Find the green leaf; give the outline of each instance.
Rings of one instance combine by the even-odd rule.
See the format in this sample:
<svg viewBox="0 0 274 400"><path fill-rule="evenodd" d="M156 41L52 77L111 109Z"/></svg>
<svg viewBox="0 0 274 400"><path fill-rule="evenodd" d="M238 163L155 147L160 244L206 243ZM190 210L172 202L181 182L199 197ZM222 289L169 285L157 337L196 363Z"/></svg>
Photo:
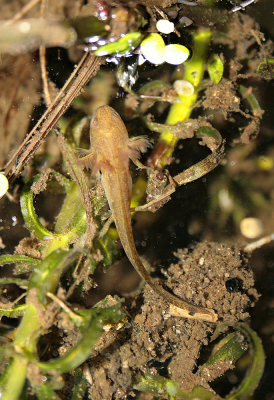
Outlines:
<svg viewBox="0 0 274 400"><path fill-rule="evenodd" d="M245 342L243 342L242 335L238 332L234 332L229 334L224 338L217 344L217 350L212 353L207 362L203 364L200 368L201 369L205 368L209 366L217 363L223 360L229 360L234 364L243 354L247 349Z"/></svg>
<svg viewBox="0 0 274 400"><path fill-rule="evenodd" d="M221 59L218 55L212 55L209 60L208 62L208 66L207 67L210 78L215 84L218 84L220 82L223 75L224 67L223 63Z"/></svg>
<svg viewBox="0 0 274 400"><path fill-rule="evenodd" d="M76 31L78 39L80 41L92 36L106 36L108 32L105 30L106 25L105 21L103 21L99 19L94 16L86 16L82 17L79 17L69 21L72 26Z"/></svg>
<svg viewBox="0 0 274 400"><path fill-rule="evenodd" d="M141 381L134 385L134 389L142 392L155 393L159 395L164 395L169 396L170 399L181 400L192 400L196 399L205 400L213 400L215 394L200 386L194 386L191 392L186 392L180 389L177 383L170 379L167 379L160 376L153 376L149 374L145 374L141 379Z"/></svg>
<svg viewBox="0 0 274 400"><path fill-rule="evenodd" d="M254 115L260 117L262 117L263 111L261 108L259 103L252 91L247 90L250 89L242 85L239 86L239 91L242 97L247 100L251 108Z"/></svg>
<svg viewBox="0 0 274 400"><path fill-rule="evenodd" d="M81 364L89 357L103 330L103 325L109 323L115 323L122 319L125 315L121 308L120 303L118 305L104 309L95 309L91 316L89 324L86 328L84 333L81 339L76 346L75 346L62 357L46 362L39 362L37 363L43 371L48 372L54 370L54 369L61 373L69 372L71 370L78 367Z"/></svg>
<svg viewBox="0 0 274 400"><path fill-rule="evenodd" d="M127 34L115 42L107 44L101 47L93 53L97 56L104 56L112 54L118 55L121 54L121 55L133 50L138 46L141 41L143 36L141 33L137 32L133 32Z"/></svg>
<svg viewBox="0 0 274 400"><path fill-rule="evenodd" d="M140 48L140 50L143 56L150 62L157 65L165 62L165 43L161 35L157 33L150 33L142 42Z"/></svg>
<svg viewBox="0 0 274 400"><path fill-rule="evenodd" d="M219 132L215 128L208 126L201 126L196 132L196 137L201 138L206 138L206 137L214 139L216 146L218 147L221 145L222 141L222 137Z"/></svg>
<svg viewBox="0 0 274 400"><path fill-rule="evenodd" d="M42 225L37 216L34 208L33 201L33 194L32 190L28 186L23 192L21 196L20 201L21 209L24 220L27 227L36 237L42 240L52 239L54 238L54 234L48 230Z"/></svg>
<svg viewBox="0 0 274 400"><path fill-rule="evenodd" d="M247 339L249 343L249 349L252 356L251 364L242 382L236 390L231 394L226 397L226 400L243 400L250 399L255 390L258 386L264 371L265 363L265 356L261 340L256 333L247 325L243 323L236 324L236 329L243 333Z"/></svg>

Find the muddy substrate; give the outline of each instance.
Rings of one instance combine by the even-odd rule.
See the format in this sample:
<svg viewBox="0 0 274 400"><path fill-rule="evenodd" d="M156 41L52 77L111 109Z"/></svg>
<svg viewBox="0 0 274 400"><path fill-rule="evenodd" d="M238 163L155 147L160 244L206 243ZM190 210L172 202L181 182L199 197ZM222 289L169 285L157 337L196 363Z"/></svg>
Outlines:
<svg viewBox="0 0 274 400"><path fill-rule="evenodd" d="M197 363L202 349L208 345L216 328L216 324L176 317L170 315L168 305L147 286L142 293L137 296L128 297L126 301L128 320L120 330L113 330L103 335L88 363L93 382L89 390L89 398L96 400L121 399L129 395L135 396L136 392L132 390L134 383L142 373L161 374L175 380L183 390L190 390L195 385L201 385L210 389L209 382L220 376L227 370L231 368L231 364L227 362L217 364L204 372L199 371ZM179 250L176 254L179 262L171 265L168 271L162 271L166 276L165 286L179 296L198 305L212 308L218 313L219 321L233 325L238 321L246 321L249 317L248 309L253 306L258 296L254 283L253 274L248 264L248 259L245 253L238 248L211 242L204 242L191 249Z"/></svg>

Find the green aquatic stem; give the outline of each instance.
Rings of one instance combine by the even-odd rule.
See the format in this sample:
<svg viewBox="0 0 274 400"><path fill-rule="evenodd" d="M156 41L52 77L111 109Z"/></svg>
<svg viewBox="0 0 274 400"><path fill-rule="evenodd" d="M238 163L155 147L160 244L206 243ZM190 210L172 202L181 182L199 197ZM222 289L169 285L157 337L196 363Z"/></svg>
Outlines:
<svg viewBox="0 0 274 400"><path fill-rule="evenodd" d="M204 70L206 64L206 60L211 37L211 31L207 30L194 33L193 40L193 55L191 59L184 64L184 70L182 79L190 82L194 87L194 93L188 96L182 95L178 95L178 101L172 104L166 121L166 125L174 125L179 122L185 122L190 117L194 103L196 102L198 93L198 87L203 78ZM178 139L173 133L168 130L161 132L158 142L150 158L153 160L153 154L157 154L157 149L163 147L165 150L161 154L160 165L163 169L168 163L177 143ZM140 176L133 187L131 205L132 208L139 206L140 203L144 196L146 188L146 183L144 177Z"/></svg>
<svg viewBox="0 0 274 400"><path fill-rule="evenodd" d="M19 326L14 340L13 345L17 353L21 353L36 354L37 349L36 348L37 341L40 334L41 324L39 320L37 308L32 301L29 295L25 302L27 306L25 311L24 316Z"/></svg>
<svg viewBox="0 0 274 400"><path fill-rule="evenodd" d="M4 389L2 392L1 400L15 400L19 399L25 382L27 371L28 360L20 355L16 355L13 359L8 367L6 384L4 385Z"/></svg>
<svg viewBox="0 0 274 400"><path fill-rule="evenodd" d="M193 38L193 55L190 61L185 63L184 73L183 74L182 79L191 83L194 88L194 93L191 95L178 95L178 101L171 105L169 113L167 117L166 124L173 125L179 122L184 122L190 117L194 103L196 102L198 93L198 87L202 80L211 36L211 32L208 30L196 32ZM159 142L163 141L167 144L167 149L161 160L161 165L163 169L167 164L169 159L173 152L178 140L174 135L169 132L163 132L159 138Z"/></svg>
<svg viewBox="0 0 274 400"><path fill-rule="evenodd" d="M76 31L78 40L82 41L87 38L93 36L99 36L103 37L107 35L108 33L106 29L105 30L106 23L98 18L94 16L82 16L84 17L80 17L67 21L66 22L70 24L75 30Z"/></svg>
<svg viewBox="0 0 274 400"><path fill-rule="evenodd" d="M39 297L44 303L47 291L51 292L55 292L63 270L68 264L74 260L75 252L58 249L54 252L48 255L35 270L31 279L29 286L29 291L27 296L24 315L20 324L17 330L15 338L13 343L13 347L16 353L6 371L6 378L3 393L3 398L7 400L18 400L27 374L27 367L29 362L37 359L37 343L40 336L43 332L43 328L40 319L40 313L44 306L38 301ZM20 368L15 372L15 367L20 363ZM11 398L11 390L14 390L14 392Z"/></svg>

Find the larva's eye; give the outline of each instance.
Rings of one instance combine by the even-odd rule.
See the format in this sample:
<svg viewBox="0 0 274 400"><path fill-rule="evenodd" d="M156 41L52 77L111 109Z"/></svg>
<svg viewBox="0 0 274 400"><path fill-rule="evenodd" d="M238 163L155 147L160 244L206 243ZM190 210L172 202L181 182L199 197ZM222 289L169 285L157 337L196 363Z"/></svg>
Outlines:
<svg viewBox="0 0 274 400"><path fill-rule="evenodd" d="M116 118L120 120L121 118L119 114L114 110L112 110L112 115L115 119Z"/></svg>

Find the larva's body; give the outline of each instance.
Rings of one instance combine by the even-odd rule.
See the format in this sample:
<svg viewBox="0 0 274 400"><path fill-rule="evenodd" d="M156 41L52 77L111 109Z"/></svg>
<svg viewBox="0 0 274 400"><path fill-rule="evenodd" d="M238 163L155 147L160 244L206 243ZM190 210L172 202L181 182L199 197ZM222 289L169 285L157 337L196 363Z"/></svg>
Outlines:
<svg viewBox="0 0 274 400"><path fill-rule="evenodd" d="M116 111L108 106L101 106L96 111L91 123L91 153L78 161L87 168L91 168L95 172L101 170L102 182L105 192L122 245L127 256L133 266L140 275L152 289L173 305L181 309L180 314L185 317L214 322L218 319L213 310L196 306L185 301L179 298L167 291L153 280L145 268L137 252L134 241L132 230L130 208L132 181L129 169L129 159L138 159L140 152L145 151L148 145L147 139L140 137L129 139L127 130L122 120Z"/></svg>

